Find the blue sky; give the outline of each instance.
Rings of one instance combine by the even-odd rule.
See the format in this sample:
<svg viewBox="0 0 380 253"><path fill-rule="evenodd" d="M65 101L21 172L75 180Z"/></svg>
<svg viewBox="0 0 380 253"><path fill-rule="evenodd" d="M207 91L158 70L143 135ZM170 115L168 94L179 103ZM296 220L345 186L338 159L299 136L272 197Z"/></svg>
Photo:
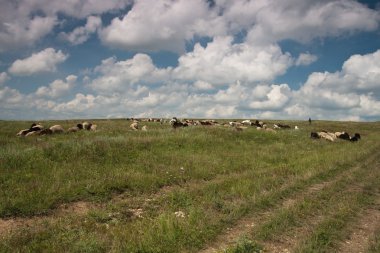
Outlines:
<svg viewBox="0 0 380 253"><path fill-rule="evenodd" d="M330 0L292 0L286 1L264 0L214 0L117 0L113 1L91 0L34 0L8 1L0 1L0 119L53 119L143 117L222 118L285 119L322 119L364 121L379 121L380 115L380 6L379 1Z"/></svg>

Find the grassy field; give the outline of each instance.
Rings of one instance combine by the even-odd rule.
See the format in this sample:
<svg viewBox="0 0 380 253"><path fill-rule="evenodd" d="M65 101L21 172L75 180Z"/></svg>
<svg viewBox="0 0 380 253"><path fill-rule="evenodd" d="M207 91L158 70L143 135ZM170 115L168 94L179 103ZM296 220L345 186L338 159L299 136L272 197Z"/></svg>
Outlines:
<svg viewBox="0 0 380 253"><path fill-rule="evenodd" d="M76 133L46 136L16 137L17 132L28 127L32 122L0 121L0 252L227 252L231 253L258 252L360 252L378 252L380 245L380 123L367 123L314 121L310 126L308 122L282 121L293 126L297 124L300 130L280 130L274 133L248 128L243 131L235 131L230 127L216 126L209 127L195 126L174 130L167 124L145 122L148 132L129 130L130 120L92 120L99 127L97 132L83 131ZM323 130L333 131L359 132L363 138L358 142L314 140L309 138L310 132ZM60 124L66 129L81 121L42 121L45 126Z"/></svg>

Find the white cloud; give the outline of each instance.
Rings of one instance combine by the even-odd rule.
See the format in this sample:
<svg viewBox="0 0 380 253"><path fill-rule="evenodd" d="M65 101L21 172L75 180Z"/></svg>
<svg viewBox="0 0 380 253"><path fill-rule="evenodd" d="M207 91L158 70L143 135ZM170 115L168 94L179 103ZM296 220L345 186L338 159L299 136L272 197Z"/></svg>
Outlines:
<svg viewBox="0 0 380 253"><path fill-rule="evenodd" d="M7 73L5 72L1 72L0 75L0 86L10 79Z"/></svg>
<svg viewBox="0 0 380 253"><path fill-rule="evenodd" d="M8 108L17 107L21 107L25 104L23 104L24 100L24 95L19 92L18 90L10 88L6 86L2 88L0 88L0 102L1 108Z"/></svg>
<svg viewBox="0 0 380 253"><path fill-rule="evenodd" d="M135 2L131 10L121 19L117 18L113 19L110 25L101 32L101 38L104 43L110 46L130 50L150 51L165 50L177 52L183 52L185 48L185 41L192 39L194 35L211 36L225 33L223 22L215 13L209 10L207 2L203 0L195 0L191 1L183 0L174 1L168 0L155 1L149 0L141 0Z"/></svg>
<svg viewBox="0 0 380 253"><path fill-rule="evenodd" d="M66 40L75 45L81 44L88 40L90 36L94 33L101 27L102 23L101 18L99 17L93 16L89 16L85 25L84 26L75 28L71 33L61 33L61 37L65 40Z"/></svg>
<svg viewBox="0 0 380 253"><path fill-rule="evenodd" d="M68 93L74 86L77 79L78 78L74 75L70 75L66 77L66 82L62 80L56 80L51 83L48 87L46 86L39 87L35 93L37 97L44 97L57 98L62 96Z"/></svg>
<svg viewBox="0 0 380 253"><path fill-rule="evenodd" d="M145 54L136 54L133 58L123 61L118 61L113 57L103 60L101 65L95 68L95 71L100 73L102 75L90 83L91 88L99 92L107 92L105 93L125 91L132 85L139 83L156 84L160 84L164 80L169 80L169 76L170 69L157 69L149 56Z"/></svg>
<svg viewBox="0 0 380 253"><path fill-rule="evenodd" d="M350 83L350 88L361 91L370 91L375 90L380 93L380 49L375 52L371 54L361 55L353 55L343 64L342 71L345 81Z"/></svg>
<svg viewBox="0 0 380 253"><path fill-rule="evenodd" d="M334 73L326 72L323 73L317 72L310 74L306 82L299 91L294 92L294 102L297 106L290 107L287 111L290 113L295 113L300 111L307 112L312 112L320 118L337 119L364 119L370 117L380 117L379 101L380 97L380 49L376 52L364 55L353 55L343 63L342 70Z"/></svg>
<svg viewBox="0 0 380 253"><path fill-rule="evenodd" d="M37 16L30 19L18 19L12 16L10 20L4 20L0 17L0 22L3 21L0 27L0 52L2 52L10 49L14 49L22 47L32 46L36 42L49 33L57 23L56 17L46 16L48 17L41 17Z"/></svg>
<svg viewBox="0 0 380 253"><path fill-rule="evenodd" d="M250 108L259 110L282 111L290 100L292 95L291 90L287 84L283 84L279 85L271 85L269 91L266 95L266 99L264 100L258 101L254 101L249 104Z"/></svg>
<svg viewBox="0 0 380 253"><path fill-rule="evenodd" d="M72 0L68 1L54 0L21 0L19 1L0 1L0 52L27 47L31 47L37 42L50 33L57 24L62 23L63 18L58 19L60 13L66 16L83 19L91 15L99 15L105 13L124 9L133 2L130 0L115 0L111 1L97 0Z"/></svg>
<svg viewBox="0 0 380 253"><path fill-rule="evenodd" d="M301 42L309 42L316 38L333 37L348 33L352 33L360 31L373 31L377 29L380 17L378 12L352 0L342 1L315 1L293 0L289 1L263 0L254 1L238 0L233 1L217 0L213 7L209 7L207 1L198 0L192 1L181 0L177 1L161 0L162 1L142 0L135 2L131 10L122 19L116 18L101 33L101 38L104 44L126 50L147 51L166 50L178 52L183 52L186 41L192 40L196 35L213 37L230 35L235 36L241 32L247 32L246 42L255 45L263 45L272 44L285 39L295 40Z"/></svg>
<svg viewBox="0 0 380 253"><path fill-rule="evenodd" d="M335 37L347 33L351 33L359 31L372 31L377 30L380 16L378 12L369 8L364 5L352 0L342 1L305 1L301 0L281 1L270 0L270 1L247 2L245 1L234 1L235 5L240 5L240 10L245 9L242 13L240 18L238 10L229 16L232 20L241 20L245 21L248 28L247 40L253 43L265 43L289 39L301 42L308 42L316 38L320 38L332 36ZM227 17L230 10L233 6L226 10Z"/></svg>
<svg viewBox="0 0 380 253"><path fill-rule="evenodd" d="M39 52L33 54L29 57L21 60L17 60L13 63L9 69L9 72L14 75L23 75L27 76L42 72L52 72L56 71L56 65L65 61L68 57L68 55L65 55L61 50L57 51L52 48L47 48Z"/></svg>
<svg viewBox="0 0 380 253"><path fill-rule="evenodd" d="M304 66L309 65L318 60L318 57L315 55L308 53L301 53L297 59L295 63L296 66Z"/></svg>
<svg viewBox="0 0 380 253"><path fill-rule="evenodd" d="M53 111L58 112L74 113L79 112L83 112L89 110L91 110L95 105L94 100L95 102L95 96L90 94L86 95L79 93L75 95L75 98L65 103L63 103L56 105L53 109Z"/></svg>
<svg viewBox="0 0 380 253"><path fill-rule="evenodd" d="M267 81L272 80L279 75L285 73L286 69L292 64L292 60L289 54L283 54L280 47L274 44L260 47L253 46L246 43L233 44L233 37L217 37L204 48L199 44L195 45L193 51L179 57L179 65L174 71L176 78L186 80L200 80L214 84L224 85L235 82L237 80L250 82L259 81Z"/></svg>
<svg viewBox="0 0 380 253"><path fill-rule="evenodd" d="M132 3L132 0L115 0L111 1L97 0L72 0L68 1L54 0L24 0L19 6L19 8L23 8L29 10L27 11L32 12L36 10L40 10L47 14L53 15L54 14L60 13L77 18L85 18L90 15L101 14L114 11L121 10L125 8Z"/></svg>
<svg viewBox="0 0 380 253"><path fill-rule="evenodd" d="M198 90L202 91L203 89L203 91L212 90L214 89L214 86L210 83L203 81L196 81L195 83L194 81L194 85L193 83L195 89Z"/></svg>

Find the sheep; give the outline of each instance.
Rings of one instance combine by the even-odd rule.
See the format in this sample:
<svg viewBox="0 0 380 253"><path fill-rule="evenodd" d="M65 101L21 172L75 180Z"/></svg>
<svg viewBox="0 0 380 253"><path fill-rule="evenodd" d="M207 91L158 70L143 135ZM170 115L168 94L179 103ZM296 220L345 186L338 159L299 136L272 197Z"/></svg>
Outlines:
<svg viewBox="0 0 380 253"><path fill-rule="evenodd" d="M311 132L310 137L310 138L315 139L319 139L320 137L318 133L316 132Z"/></svg>
<svg viewBox="0 0 380 253"><path fill-rule="evenodd" d="M275 130L271 128L264 128L265 130L269 132L276 133L276 130Z"/></svg>
<svg viewBox="0 0 380 253"><path fill-rule="evenodd" d="M335 135L337 138L345 140L349 140L350 138L349 134L346 132L336 132Z"/></svg>
<svg viewBox="0 0 380 253"><path fill-rule="evenodd" d="M49 128L52 132L53 133L64 133L64 128L60 125L54 125Z"/></svg>
<svg viewBox="0 0 380 253"><path fill-rule="evenodd" d="M25 136L26 137L30 136L39 135L41 131L30 131L32 132L28 132Z"/></svg>
<svg viewBox="0 0 380 253"><path fill-rule="evenodd" d="M330 141L333 142L337 139L337 138L334 133L324 132L320 132L318 133L320 137Z"/></svg>
<svg viewBox="0 0 380 253"><path fill-rule="evenodd" d="M15 135L18 136L30 136L34 134L28 134L34 132L38 132L42 130L44 127L39 123L40 124L33 123L30 127L29 129L25 129L20 131Z"/></svg>
<svg viewBox="0 0 380 253"><path fill-rule="evenodd" d="M294 128L295 130L299 130L298 126L295 126Z"/></svg>
<svg viewBox="0 0 380 253"><path fill-rule="evenodd" d="M247 125L251 126L252 124L253 123L249 120L243 120L241 123L241 124L246 125Z"/></svg>
<svg viewBox="0 0 380 253"><path fill-rule="evenodd" d="M133 122L130 126L131 129L134 130L138 130L138 122Z"/></svg>
<svg viewBox="0 0 380 253"><path fill-rule="evenodd" d="M328 140L332 142L334 142L337 138L335 134L336 133L325 132L327 131L322 131L320 132L311 132L311 136L310 137L314 139L317 139L322 138Z"/></svg>
<svg viewBox="0 0 380 253"><path fill-rule="evenodd" d="M96 131L97 129L97 125L95 124L91 124L90 129L88 130L92 131Z"/></svg>
<svg viewBox="0 0 380 253"><path fill-rule="evenodd" d="M244 125L241 123L236 121L233 121L229 122L229 125L233 127L238 127Z"/></svg>
<svg viewBox="0 0 380 253"><path fill-rule="evenodd" d="M348 139L352 142L355 142L359 140L360 138L361 140L361 137L359 133L355 133L354 136L350 137L350 139Z"/></svg>
<svg viewBox="0 0 380 253"><path fill-rule="evenodd" d="M76 127L71 127L66 131L69 133L73 132L77 132L81 130L79 127L75 126Z"/></svg>
<svg viewBox="0 0 380 253"><path fill-rule="evenodd" d="M92 124L88 122L84 122L83 124L82 122L83 129L88 130L92 129L91 128L91 126Z"/></svg>
<svg viewBox="0 0 380 253"><path fill-rule="evenodd" d="M140 129L143 131L147 131L147 126L145 125Z"/></svg>
<svg viewBox="0 0 380 253"><path fill-rule="evenodd" d="M35 131L39 131L43 129L44 127L39 123L40 124L33 123L30 128L30 130L29 128L30 132Z"/></svg>
<svg viewBox="0 0 380 253"><path fill-rule="evenodd" d="M187 127L188 125L187 123L183 123L179 121L176 117L173 117L171 121L170 119L170 123L171 125L175 130L178 127Z"/></svg>
<svg viewBox="0 0 380 253"><path fill-rule="evenodd" d="M292 128L288 125L283 124L277 123L279 124L274 124L274 128L276 129L280 129L287 128L287 129Z"/></svg>
<svg viewBox="0 0 380 253"><path fill-rule="evenodd" d="M16 135L17 136L25 136L29 131L29 129L22 129L24 130L20 130Z"/></svg>

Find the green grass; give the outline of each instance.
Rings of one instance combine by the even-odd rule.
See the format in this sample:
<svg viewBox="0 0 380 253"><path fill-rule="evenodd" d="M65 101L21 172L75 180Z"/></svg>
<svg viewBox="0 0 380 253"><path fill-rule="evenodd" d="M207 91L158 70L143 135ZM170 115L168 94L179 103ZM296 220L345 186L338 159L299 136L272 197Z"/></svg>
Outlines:
<svg viewBox="0 0 380 253"><path fill-rule="evenodd" d="M275 210L278 202L301 193L311 185L329 180L341 174L347 169L361 164L379 148L380 138L380 123L328 122L316 121L310 126L305 122L286 122L293 125L297 124L302 130L286 130L275 133L265 132L250 128L238 133L227 127L191 127L174 131L169 126L157 123L143 122L149 127L147 132L129 130L130 122L123 120L93 120L98 126L99 132L83 132L50 136L20 138L15 136L19 129L25 129L31 122L0 121L0 218L29 217L53 214L61 204L84 200L97 205L85 215L73 213L52 218L42 218L35 227L21 226L5 236L0 245L0 251L9 252L19 251L98 252L194 252L206 246L227 228L248 214L262 211ZM335 242L340 239L338 232L345 229L334 222L338 219L348 220L354 210L328 214L340 203L344 205L353 201L345 192L335 193L340 187L349 188L349 182L357 182L368 177L370 171L360 170L348 178L344 178L319 195L296 205L295 209L281 212L262 227L260 239L271 240L275 234L281 234L287 226L303 226L305 218L314 214L314 208L320 209L320 215L327 215L326 225L319 226L321 233L326 232L326 227L335 227L326 236ZM322 130L360 132L363 139L356 143L341 141L333 143L309 138L310 131ZM255 252L261 248L252 238L245 238L227 252ZM45 126L60 124L66 128L75 125L76 121L42 122ZM354 196L358 199L356 207L365 206L365 195ZM142 208L142 218L134 217L130 210ZM175 216L176 211L183 211L185 218ZM318 242L306 248L321 247ZM378 186L378 181L374 181L372 187ZM315 238L321 237L316 231Z"/></svg>

